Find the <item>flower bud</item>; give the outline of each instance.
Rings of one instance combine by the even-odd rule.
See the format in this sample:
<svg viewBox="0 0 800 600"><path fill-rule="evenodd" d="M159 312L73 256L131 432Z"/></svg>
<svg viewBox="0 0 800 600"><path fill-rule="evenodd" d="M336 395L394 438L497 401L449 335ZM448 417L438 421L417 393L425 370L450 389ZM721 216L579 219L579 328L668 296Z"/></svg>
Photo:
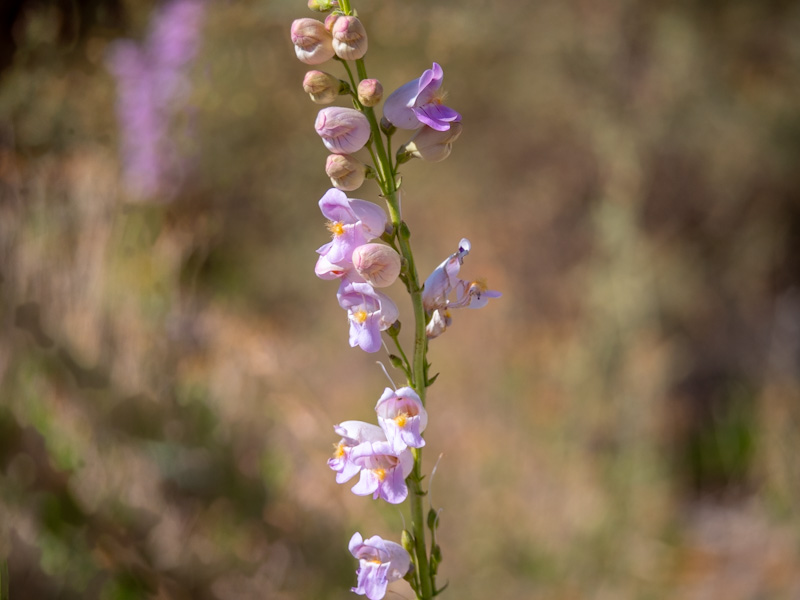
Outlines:
<svg viewBox="0 0 800 600"><path fill-rule="evenodd" d="M322 22L309 18L303 18L293 21L291 28L291 40L295 47L296 54L299 60L307 64L314 65L320 64L332 58L334 54L331 35Z"/></svg>
<svg viewBox="0 0 800 600"><path fill-rule="evenodd" d="M338 8L338 0L308 0L308 8L314 11L321 12L326 12L334 8Z"/></svg>
<svg viewBox="0 0 800 600"><path fill-rule="evenodd" d="M327 157L325 170L327 175L329 176L334 187L344 191L352 191L358 189L363 183L365 179L367 168L365 164L348 155L336 154L332 154Z"/></svg>
<svg viewBox="0 0 800 600"><path fill-rule="evenodd" d="M340 16L333 24L331 30L333 38L333 48L337 56L344 60L355 60L363 58L367 51L368 43L366 31L362 23L357 17L351 16Z"/></svg>
<svg viewBox="0 0 800 600"><path fill-rule="evenodd" d="M398 253L391 247L383 244L369 243L357 247L353 252L352 257L353 264L358 274L374 287L386 287L392 284L398 277L401 267L401 259Z"/></svg>
<svg viewBox="0 0 800 600"><path fill-rule="evenodd" d="M337 154L351 154L362 148L370 137L370 126L368 120L362 113L355 109L339 107L326 107L319 111L315 124L315 129L330 152Z"/></svg>
<svg viewBox="0 0 800 600"><path fill-rule="evenodd" d="M342 86L339 79L327 73L315 70L306 72L303 82L303 90L310 95L312 101L318 104L329 104L335 100L339 94Z"/></svg>
<svg viewBox="0 0 800 600"><path fill-rule="evenodd" d="M370 107L374 106L379 103L383 95L383 88L379 81L375 79L363 79L358 85L357 92L359 101L365 106Z"/></svg>
<svg viewBox="0 0 800 600"><path fill-rule="evenodd" d="M401 147L398 152L398 156L403 155L409 158L414 157L433 162L438 162L447 158L452 150L452 143L460 136L462 129L461 123L453 122L447 131L438 131L426 126L419 130L410 141Z"/></svg>

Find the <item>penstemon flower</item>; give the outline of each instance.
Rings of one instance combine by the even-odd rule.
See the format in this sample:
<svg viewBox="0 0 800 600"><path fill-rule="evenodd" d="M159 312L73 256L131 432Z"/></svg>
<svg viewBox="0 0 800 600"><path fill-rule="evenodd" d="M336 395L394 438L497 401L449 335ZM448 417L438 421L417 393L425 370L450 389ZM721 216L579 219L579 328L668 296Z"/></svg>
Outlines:
<svg viewBox="0 0 800 600"><path fill-rule="evenodd" d="M384 597L388 583L404 577L411 567L411 560L407 551L398 544L376 536L363 540L361 534L357 532L352 537L348 546L352 555L359 560L359 568L357 572L358 585L351 590L360 595L366 595L369 600L378 600Z"/></svg>
<svg viewBox="0 0 800 600"><path fill-rule="evenodd" d="M418 78L399 87L386 98L380 120L375 109L384 97L381 81L369 77L364 59L367 52L367 31L347 0L309 0L308 5L314 11L329 12L324 23L311 19L297 19L292 26L292 39L299 60L314 65L334 57L344 70L343 79L317 70L307 73L302 87L315 103L333 103L348 96L352 106L329 106L319 111L315 127L329 153L324 170L333 185L318 202L332 239L318 249L314 273L323 280L338 280L337 301L348 317L348 344L373 354L388 348L387 338L397 349L387 358L405 376L405 385L385 389L375 405L376 424L346 420L333 428L341 438L327 463L341 485L359 476L351 492L399 505L409 502L411 528L401 533L402 546L375 536L365 541L358 532L350 539L350 552L360 561L354 592L374 600L384 598L389 583L402 577L409 582L418 600L431 600L444 589L436 586L436 576L442 553L435 539L439 513L430 506L426 517L423 502L427 497L421 466L427 423L426 392L437 377L428 377L428 341L442 334L451 323L451 308L480 308L499 295L480 280L468 281L458 277L463 260L470 250L469 240L462 239L458 248L421 283L410 244L410 232L401 212L399 167L413 158L436 162L447 159L462 131L460 113L443 104L443 70L436 62ZM413 353L407 355L399 339L400 326L398 306L386 292L399 278L410 296L413 313ZM389 214L373 202L348 197L346 193L362 186L369 179L376 182ZM413 130L415 134L391 154L392 138L400 130ZM352 155L363 148L371 161Z"/></svg>
<svg viewBox="0 0 800 600"><path fill-rule="evenodd" d="M443 70L437 63L433 63L432 69L424 71L421 77L405 84L392 93L387 99L384 106L384 116L395 126L402 129L416 129L426 125L437 131L445 131L450 128L450 123L460 121L462 117L458 112L442 104L443 96L440 92L443 75Z"/></svg>
<svg viewBox="0 0 800 600"><path fill-rule="evenodd" d="M408 447L398 451L387 441L360 444L350 451L350 459L357 465L361 467L359 482L350 489L355 495L368 495L372 494L374 499L380 498L391 504L398 504L404 501L408 495L408 489L405 479L410 475L415 461Z"/></svg>
<svg viewBox="0 0 800 600"><path fill-rule="evenodd" d="M399 312L394 302L386 294L376 291L369 283L349 282L345 280L337 294L340 306L347 311L350 327L349 344L353 347L358 346L363 350L370 353L380 351L382 344L380 333L392 326L399 316Z"/></svg>

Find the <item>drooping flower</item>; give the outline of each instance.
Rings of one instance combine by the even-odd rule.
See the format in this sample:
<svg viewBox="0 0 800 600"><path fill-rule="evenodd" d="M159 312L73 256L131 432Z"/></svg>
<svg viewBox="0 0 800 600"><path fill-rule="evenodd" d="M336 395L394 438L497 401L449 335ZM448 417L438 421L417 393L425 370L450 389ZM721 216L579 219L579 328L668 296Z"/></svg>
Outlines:
<svg viewBox="0 0 800 600"><path fill-rule="evenodd" d="M370 284L349 281L344 279L337 295L341 307L348 311L348 318L350 326L349 341L351 347L359 346L362 350L372 353L379 351L382 345L380 332L389 328L399 317L399 311L393 301L386 295L375 290Z"/></svg>
<svg viewBox="0 0 800 600"><path fill-rule="evenodd" d="M325 170L335 188L345 191L352 191L359 188L363 183L366 177L367 171L366 165L360 161L349 155L341 154L331 154L327 156Z"/></svg>
<svg viewBox="0 0 800 600"><path fill-rule="evenodd" d="M407 447L420 448L424 446L425 442L421 435L427 424L427 413L417 393L411 387L402 387L396 390L387 387L376 405L375 409L378 417L378 421L386 436L387 441L395 452L400 452Z"/></svg>
<svg viewBox="0 0 800 600"><path fill-rule="evenodd" d="M471 246L469 240L464 238L460 241L458 249L437 267L426 280L423 289L423 304L430 318L427 328L429 338L436 337L442 333L450 323L449 309L456 308L480 308L486 305L491 298L497 298L501 296L500 292L490 290L482 280L468 281L457 278L465 256L469 253ZM453 290L457 291L455 301L447 299Z"/></svg>
<svg viewBox="0 0 800 600"><path fill-rule="evenodd" d="M417 129L426 125L437 131L445 131L449 129L452 122L457 122L461 120L461 114L443 104L443 94L439 92L442 82L443 70L436 62L431 69L424 71L421 77L405 84L393 92L386 100L384 107L384 116L395 126L402 129Z"/></svg>
<svg viewBox="0 0 800 600"><path fill-rule="evenodd" d="M343 107L326 107L319 112L315 122L315 129L329 151L336 154L352 154L363 148L370 136L370 127L366 116L357 110Z"/></svg>
<svg viewBox="0 0 800 600"><path fill-rule="evenodd" d="M368 40L365 28L358 18L354 16L341 16L335 20L331 28L331 32L333 37L333 47L335 52L338 57L344 60L355 60L363 58L367 51L368 47Z"/></svg>
<svg viewBox="0 0 800 600"><path fill-rule="evenodd" d="M342 438L336 445L333 456L328 461L329 467L337 473L336 482L340 484L348 481L360 471L362 467L350 460L350 454L353 448L365 442L385 441L385 435L381 427L360 421L345 421L333 427L335 431Z"/></svg>
<svg viewBox="0 0 800 600"><path fill-rule="evenodd" d="M410 554L399 544L385 540L378 536L374 536L364 541L360 533L356 532L352 537L348 546L351 553L360 563L357 572L357 586L350 589L356 594L365 595L370 600L381 600L385 595L388 583L403 578L411 567Z"/></svg>
<svg viewBox="0 0 800 600"><path fill-rule="evenodd" d="M344 272L352 268L352 253L355 248L383 234L387 223L387 217L385 211L375 204L364 200L348 198L345 193L335 188L330 188L319 201L319 206L323 215L329 220L328 227L333 236L332 241L319 248L316 252L320 255L315 268L316 274L323 279L334 279L342 276Z"/></svg>
<svg viewBox="0 0 800 600"><path fill-rule="evenodd" d="M311 18L303 18L293 21L290 34L292 43L294 44L297 57L300 61L310 65L317 65L332 59L335 54L332 44L333 40L331 34L325 27L323 23Z"/></svg>
<svg viewBox="0 0 800 600"><path fill-rule="evenodd" d="M462 131L461 123L453 122L447 131L438 131L427 126L419 130L408 143L404 144L398 151L398 155L405 154L410 157L418 158L432 162L439 162L447 158L452 150L452 144L460 135Z"/></svg>
<svg viewBox="0 0 800 600"><path fill-rule="evenodd" d="M414 460L410 450L406 448L398 452L394 450L388 441L361 443L350 451L350 460L361 468L359 481L350 489L354 494L363 496L372 495L374 500L380 498L391 504L400 504L408 497L408 489L405 480L410 474L413 468Z"/></svg>
<svg viewBox="0 0 800 600"><path fill-rule="evenodd" d="M390 286L397 278L401 269L401 259L398 253L392 248L384 244L370 243L356 247L353 252L352 259L353 265L357 273L372 286L380 288Z"/></svg>

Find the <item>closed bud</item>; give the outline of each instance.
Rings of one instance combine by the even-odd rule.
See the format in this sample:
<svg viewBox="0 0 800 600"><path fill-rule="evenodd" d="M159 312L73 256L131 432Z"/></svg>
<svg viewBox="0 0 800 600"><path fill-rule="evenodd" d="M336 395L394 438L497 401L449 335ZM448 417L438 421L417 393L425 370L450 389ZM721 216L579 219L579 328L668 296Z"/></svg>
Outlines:
<svg viewBox="0 0 800 600"><path fill-rule="evenodd" d="M309 9L319 12L326 12L334 8L338 8L338 0L308 0L308 5Z"/></svg>
<svg viewBox="0 0 800 600"><path fill-rule="evenodd" d="M333 37L333 48L336 55L343 60L355 60L363 58L367 51L368 43L366 31L362 23L357 17L351 16L341 16L334 21L330 30Z"/></svg>
<svg viewBox="0 0 800 600"><path fill-rule="evenodd" d="M291 40L295 47L296 54L299 60L307 64L314 65L320 64L332 58L334 54L331 35L322 22L309 18L303 18L293 21L291 28Z"/></svg>
<svg viewBox="0 0 800 600"><path fill-rule="evenodd" d="M327 175L329 176L334 187L344 191L352 191L358 189L363 183L365 179L367 171L366 165L349 155L337 154L332 154L327 157L325 170Z"/></svg>
<svg viewBox="0 0 800 600"><path fill-rule="evenodd" d="M413 535L409 531L404 529L401 535L401 545L413 558L415 550Z"/></svg>
<svg viewBox="0 0 800 600"><path fill-rule="evenodd" d="M338 96L342 87L342 83L339 79L332 75L321 71L314 70L306 72L303 82L303 90L310 95L312 101L318 104L331 104Z"/></svg>
<svg viewBox="0 0 800 600"><path fill-rule="evenodd" d="M352 259L355 270L371 285L378 288L387 287L397 279L401 269L401 259L398 253L390 246L374 243L368 243L357 247L353 252Z"/></svg>
<svg viewBox="0 0 800 600"><path fill-rule="evenodd" d="M453 142L461 135L462 127L459 122L453 122L447 131L438 131L426 126L419 130L410 141L401 147L398 152L398 158L401 162L411 157L420 158L427 161L438 162L447 158L451 152Z"/></svg>
<svg viewBox="0 0 800 600"><path fill-rule="evenodd" d="M383 94L383 88L379 81L375 79L363 79L358 85L357 92L359 101L365 106L370 107L374 106L381 101Z"/></svg>

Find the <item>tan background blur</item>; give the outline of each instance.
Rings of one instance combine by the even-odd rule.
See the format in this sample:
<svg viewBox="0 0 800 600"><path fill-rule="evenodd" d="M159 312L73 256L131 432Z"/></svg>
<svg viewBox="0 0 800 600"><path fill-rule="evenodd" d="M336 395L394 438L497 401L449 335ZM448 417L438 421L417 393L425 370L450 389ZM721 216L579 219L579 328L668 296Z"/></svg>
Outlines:
<svg viewBox="0 0 800 600"><path fill-rule="evenodd" d="M461 274L484 277L505 295L482 310L456 312L452 329L431 344L430 358L440 377L429 393L426 471L440 458L431 493L441 517L443 599L800 599L800 268L800 4L779 1L681 2L462 0L355 0L370 37L369 71L389 91L438 62L444 67L447 104L463 113L464 132L447 162L404 165L404 209L423 278L466 235L474 246ZM4 2L0 90L0 544L6 593L12 600L93 598L346 599L356 574L346 545L353 531L397 539L405 512L349 493L326 467L339 420L373 418L373 406L387 382L372 356L347 346L347 323L335 300L336 285L313 276L314 252L328 236L316 203L329 185L323 169L326 153L312 127L317 110L299 86L307 68L295 58L287 33L293 19L311 15L302 0L221 2L209 4L186 106L176 107L175 126L192 119L191 161L170 201L138 201L122 188L115 82L105 63L110 42L120 37L144 39L154 4L108 0ZM378 201L377 187L369 182L352 196ZM397 284L390 291L410 324L409 308ZM392 586L388 598L412 598L402 581Z"/></svg>

